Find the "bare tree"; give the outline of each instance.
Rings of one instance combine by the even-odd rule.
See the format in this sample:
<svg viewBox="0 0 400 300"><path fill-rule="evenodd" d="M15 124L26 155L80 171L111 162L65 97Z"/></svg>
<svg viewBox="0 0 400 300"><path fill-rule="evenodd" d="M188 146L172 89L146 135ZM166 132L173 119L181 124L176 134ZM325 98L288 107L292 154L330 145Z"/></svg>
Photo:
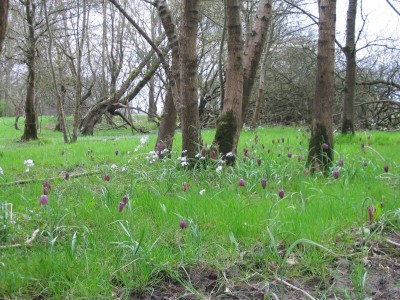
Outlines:
<svg viewBox="0 0 400 300"><path fill-rule="evenodd" d="M171 12L165 0L156 0L155 4L157 8L161 23L164 29L168 39L168 44L171 51L171 58L170 75L167 79L167 90L164 102L164 109L158 133L158 136L155 148L159 151L165 149L170 150L172 149L173 141L178 113L181 107L179 94L180 88L179 47L179 41L176 26L173 20Z"/></svg>
<svg viewBox="0 0 400 300"><path fill-rule="evenodd" d="M60 88L57 79L53 62L53 57L52 53L53 49L53 35L49 20L49 15L46 1L43 1L44 10L47 29L49 37L48 50L48 56L53 84L54 89L56 93L57 101L57 106L59 122L62 132L63 132L64 142L67 143L69 142L69 138L67 125L65 117L64 110L65 88L62 84Z"/></svg>
<svg viewBox="0 0 400 300"><path fill-rule="evenodd" d="M198 0L186 0L183 2L181 31L179 40L180 42L180 85L181 92L180 94L183 108L181 114L182 140L182 150L186 151L186 156L193 159L198 151L200 135L199 126L198 101L197 66L197 55L196 51L197 33L197 29L199 21Z"/></svg>
<svg viewBox="0 0 400 300"><path fill-rule="evenodd" d="M336 0L319 0L319 27L318 50L316 84L315 99L314 97L312 124L312 132L309 144L309 151L307 165L311 166L312 171L320 170L326 172L333 158L333 111L334 89L334 72L335 50L335 28L336 6Z"/></svg>
<svg viewBox="0 0 400 300"><path fill-rule="evenodd" d="M2 50L2 48L4 40L6 34L7 26L8 15L9 5L9 0L2 0L0 3L0 53Z"/></svg>
<svg viewBox="0 0 400 300"><path fill-rule="evenodd" d="M346 57L346 71L344 93L343 106L342 121L341 130L342 134L350 133L354 134L354 100L356 81L356 58L355 35L355 26L357 10L357 0L349 0L347 15L346 30L346 46L342 49Z"/></svg>
<svg viewBox="0 0 400 300"><path fill-rule="evenodd" d="M231 152L236 152L235 137L238 142L241 125L242 108L243 86L243 51L244 45L242 35L242 27L240 13L240 1L236 0L230 0L226 2L226 10L227 42L228 55L226 81L226 89L223 107L221 115L217 125L214 143L218 148L218 150L227 160L230 164L234 163L234 156L225 156Z"/></svg>
<svg viewBox="0 0 400 300"><path fill-rule="evenodd" d="M37 130L37 119L35 103L35 94L36 60L36 46L37 38L35 35L35 30L36 26L35 19L35 12L37 5L31 0L22 1L20 0L23 4L25 9L26 19L28 30L27 40L26 59L26 63L28 68L27 87L27 91L25 105L25 121L24 132L21 138L23 140L33 140L38 139Z"/></svg>
<svg viewBox="0 0 400 300"><path fill-rule="evenodd" d="M88 27L88 23L89 13L87 5L87 0L83 0L82 11L80 11L80 6L79 4L80 0L78 0L78 12L76 28L76 56L77 62L75 71L76 77L75 86L76 84L75 97L75 102L73 127L73 131L72 135L71 142L76 142L78 137L78 129L81 119L82 88L82 65L83 49ZM80 15L82 15L82 20L80 23Z"/></svg>
<svg viewBox="0 0 400 300"><path fill-rule="evenodd" d="M221 154L225 155L230 152L236 153L240 132L244 122L245 114L249 101L258 68L271 21L272 15L272 0L261 0L258 4L257 14L252 28L251 33L248 37L245 49L241 36L242 34L239 2L235 1L227 1L226 5L228 48L227 77L226 92L222 112L215 137L215 141ZM231 163L234 159L229 159Z"/></svg>

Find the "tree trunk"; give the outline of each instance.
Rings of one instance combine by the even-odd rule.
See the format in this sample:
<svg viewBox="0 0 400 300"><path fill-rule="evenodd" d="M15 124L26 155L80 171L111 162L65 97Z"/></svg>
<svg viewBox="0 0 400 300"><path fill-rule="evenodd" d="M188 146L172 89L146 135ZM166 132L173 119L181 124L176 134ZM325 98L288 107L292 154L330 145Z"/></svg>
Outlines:
<svg viewBox="0 0 400 300"><path fill-rule="evenodd" d="M177 112L175 108L174 102L172 98L172 94L171 87L168 87L165 100L164 107L163 115L161 120L159 129L158 134L157 143L155 148L160 158L164 156L163 150L167 149L169 153L172 148L177 118Z"/></svg>
<svg viewBox="0 0 400 300"><path fill-rule="evenodd" d="M243 82L242 118L242 122L241 126L243 125L244 119L254 84L257 71L258 70L264 46L272 18L272 0L261 0L259 3L256 18L245 50L243 64L244 77Z"/></svg>
<svg viewBox="0 0 400 300"><path fill-rule="evenodd" d="M344 92L343 107L342 122L341 131L343 135L349 133L354 134L354 99L356 80L356 60L355 37L355 25L357 10L357 0L350 0L347 13L346 34L346 45L343 50L346 57L346 68L345 83Z"/></svg>
<svg viewBox="0 0 400 300"><path fill-rule="evenodd" d="M159 151L159 145L164 145L165 149L170 151L172 148L178 112L180 115L180 110L181 106L179 93L180 89L180 80L179 57L179 42L176 29L176 25L173 21L171 13L165 0L159 0L155 1L161 23L167 35L169 48L170 48L172 53L171 70L171 76L168 80L167 94L164 103L164 113L160 124L157 141L155 147L156 151Z"/></svg>
<svg viewBox="0 0 400 300"><path fill-rule="evenodd" d="M36 40L34 32L34 23L35 5L32 4L31 0L26 0L25 5L26 17L28 25L28 47L27 56L26 60L28 69L27 88L27 91L25 107L25 124L23 136L20 138L23 140L34 140L38 139L37 130L37 122L35 106L35 66L36 44Z"/></svg>
<svg viewBox="0 0 400 300"><path fill-rule="evenodd" d="M183 3L183 9L180 38L180 67L181 99L183 108L181 114L182 138L182 150L186 152L186 158L194 158L198 151L200 134L199 129L198 98L197 67L197 54L196 50L197 36L197 29L199 21L199 13L198 8L199 4L199 0L185 0Z"/></svg>
<svg viewBox="0 0 400 300"><path fill-rule="evenodd" d="M76 47L77 53L77 60L75 90L76 88L75 95L75 104L73 118L73 130L72 135L71 142L76 142L78 137L78 128L81 121L81 114L82 92L82 79L81 81L82 73L82 66L83 48L88 25L87 22L88 15L87 10L87 0L83 0L82 17L82 28L80 28L79 21L80 17L78 14L78 21L76 31L80 32L81 36L77 38L77 43ZM78 12L79 15L79 9Z"/></svg>
<svg viewBox="0 0 400 300"><path fill-rule="evenodd" d="M313 172L319 170L327 174L328 169L330 164L333 159L333 111L334 89L335 30L336 4L336 0L319 0L319 28L318 51L316 82L316 89L313 107L312 126L312 132L309 144L309 150L307 164Z"/></svg>
<svg viewBox="0 0 400 300"><path fill-rule="evenodd" d="M9 4L9 0L4 0L0 1L0 52L1 54L3 43L5 38L7 27L8 16Z"/></svg>
<svg viewBox="0 0 400 300"><path fill-rule="evenodd" d="M241 122L241 116L243 89L243 43L240 12L240 1L236 0L226 1L227 48L228 52L226 83L226 89L224 102L222 112L217 124L216 133L214 140L215 145L229 164L234 164L234 156L225 156L230 152L236 153L235 137L237 137L236 142L238 142L238 137L240 132Z"/></svg>

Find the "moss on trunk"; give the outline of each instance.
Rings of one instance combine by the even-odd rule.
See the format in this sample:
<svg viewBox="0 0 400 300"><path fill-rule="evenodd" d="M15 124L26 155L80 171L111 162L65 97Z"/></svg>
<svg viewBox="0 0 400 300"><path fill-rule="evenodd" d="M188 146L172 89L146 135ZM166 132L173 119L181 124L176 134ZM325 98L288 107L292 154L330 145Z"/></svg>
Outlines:
<svg viewBox="0 0 400 300"><path fill-rule="evenodd" d="M330 166L333 159L333 138L330 139L330 135L327 130L325 126L321 124L317 124L313 129L313 133L310 140L309 146L309 150L307 162L307 166L311 168L311 172L322 171L326 175L328 175ZM324 147L325 143L328 147Z"/></svg>
<svg viewBox="0 0 400 300"><path fill-rule="evenodd" d="M226 154L233 151L234 139L235 134L237 127L237 123L236 118L232 110L230 110L221 115L221 116L216 129L216 133L214 143L217 147L220 154L222 154L223 158L227 160L227 163L230 165L234 163L234 156L226 156Z"/></svg>

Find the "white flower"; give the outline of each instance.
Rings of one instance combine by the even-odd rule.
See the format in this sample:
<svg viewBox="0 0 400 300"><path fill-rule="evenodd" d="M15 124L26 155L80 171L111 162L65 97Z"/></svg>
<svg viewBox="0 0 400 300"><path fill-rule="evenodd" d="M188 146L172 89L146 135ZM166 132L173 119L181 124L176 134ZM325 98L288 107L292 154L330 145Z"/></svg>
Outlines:
<svg viewBox="0 0 400 300"><path fill-rule="evenodd" d="M127 171L128 167L125 165L121 168L121 172L123 172Z"/></svg>
<svg viewBox="0 0 400 300"><path fill-rule="evenodd" d="M226 157L233 157L234 156L232 152L228 152L226 155Z"/></svg>
<svg viewBox="0 0 400 300"><path fill-rule="evenodd" d="M204 189L203 189L199 191L199 194L202 195L207 191Z"/></svg>
<svg viewBox="0 0 400 300"><path fill-rule="evenodd" d="M110 166L111 170L118 170L118 166L115 164L113 164Z"/></svg>
<svg viewBox="0 0 400 300"><path fill-rule="evenodd" d="M25 160L24 163L27 168L34 166L34 163L32 159L27 159L29 160Z"/></svg>
<svg viewBox="0 0 400 300"><path fill-rule="evenodd" d="M0 166L0 175L3 175L4 173L2 168Z"/></svg>
<svg viewBox="0 0 400 300"><path fill-rule="evenodd" d="M216 172L218 172L222 171L222 166L220 165L216 168Z"/></svg>
<svg viewBox="0 0 400 300"><path fill-rule="evenodd" d="M201 156L200 152L199 154L198 152L195 156L195 158L200 158Z"/></svg>
<svg viewBox="0 0 400 300"><path fill-rule="evenodd" d="M146 143L147 143L148 139L148 137L146 136L144 136L140 138L140 141L142 145Z"/></svg>
<svg viewBox="0 0 400 300"><path fill-rule="evenodd" d="M187 152L187 150L182 150L182 154L186 154Z"/></svg>

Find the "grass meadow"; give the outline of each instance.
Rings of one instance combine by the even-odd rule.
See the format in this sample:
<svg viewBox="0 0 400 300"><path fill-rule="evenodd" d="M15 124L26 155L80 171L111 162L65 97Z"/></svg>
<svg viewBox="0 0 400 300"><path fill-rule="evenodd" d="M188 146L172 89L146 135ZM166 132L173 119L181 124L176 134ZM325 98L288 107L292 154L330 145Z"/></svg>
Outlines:
<svg viewBox="0 0 400 300"><path fill-rule="evenodd" d="M309 174L305 168L309 134L305 127L261 127L254 130L242 130L236 166L230 167L218 159L200 159L194 170L182 167L180 133L177 133L170 159L154 160L151 152L154 148L157 133L134 134L128 129L95 131L92 137L80 136L76 144L63 144L62 134L53 130L55 119L43 116L39 141L20 142L21 131L14 130L12 118L0 118L0 299L291 299L363 299L377 294L375 282L386 278L374 261L379 257L379 262L400 260L400 132L358 132L353 136L335 135L335 158L331 175ZM394 262L389 271L393 278L381 292L400 293L400 267L393 272ZM205 144L212 144L214 130L204 130L202 134ZM45 188L48 194L47 199L41 198ZM52 187L43 187L46 180Z"/></svg>

